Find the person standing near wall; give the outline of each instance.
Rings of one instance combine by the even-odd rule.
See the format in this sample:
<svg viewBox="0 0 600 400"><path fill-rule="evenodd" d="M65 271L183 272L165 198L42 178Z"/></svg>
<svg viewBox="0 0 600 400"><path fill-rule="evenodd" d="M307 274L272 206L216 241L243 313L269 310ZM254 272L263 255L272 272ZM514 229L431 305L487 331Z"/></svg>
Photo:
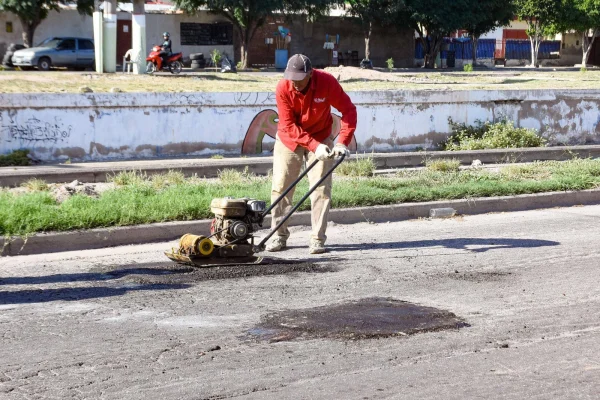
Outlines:
<svg viewBox="0 0 600 400"><path fill-rule="evenodd" d="M277 199L290 184L299 176L304 160L311 164L315 158L321 161L307 174L311 186L321 179L333 165L333 156L350 155L348 147L353 137L357 122L356 107L333 76L323 71L313 70L310 59L302 54L295 54L288 61L284 77L278 84L276 90L276 98L279 120L274 150L273 175L271 201ZM310 254L319 254L325 252L326 230L331 196L332 176L330 175L311 195L311 211L312 231L309 250ZM294 188L272 209L272 228L276 227L277 223L291 210ZM285 223L279 229L266 250L272 252L285 250L290 233ZM337 144L333 146L331 135L333 120L331 114L332 106L342 113L341 126Z"/></svg>

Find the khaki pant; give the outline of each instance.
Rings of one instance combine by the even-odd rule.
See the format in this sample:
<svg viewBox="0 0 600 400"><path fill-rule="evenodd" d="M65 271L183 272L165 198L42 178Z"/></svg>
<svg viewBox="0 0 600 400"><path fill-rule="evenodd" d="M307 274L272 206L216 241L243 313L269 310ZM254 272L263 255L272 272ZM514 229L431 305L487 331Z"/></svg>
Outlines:
<svg viewBox="0 0 600 400"><path fill-rule="evenodd" d="M315 154L300 146L294 151L289 150L277 137L274 148L273 175L271 201L273 203L300 174L305 160L308 167L315 159ZM328 215L330 207L332 176L330 175L310 196L311 205L312 239L317 239L325 242ZM279 222L293 207L292 201L295 187L272 209L272 230ZM328 159L324 161L319 161L308 173L310 188L333 166L334 160ZM290 235L286 221L275 234L286 240ZM332 148L333 142L329 140L323 143Z"/></svg>

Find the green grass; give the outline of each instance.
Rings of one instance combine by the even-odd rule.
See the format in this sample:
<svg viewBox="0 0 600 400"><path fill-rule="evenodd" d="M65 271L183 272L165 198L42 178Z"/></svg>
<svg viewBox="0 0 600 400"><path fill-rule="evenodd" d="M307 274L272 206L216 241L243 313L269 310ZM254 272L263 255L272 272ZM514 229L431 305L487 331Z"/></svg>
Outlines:
<svg viewBox="0 0 600 400"><path fill-rule="evenodd" d="M340 164L335 171L338 175L350 177L368 177L373 176L374 172L376 168L376 165L372 157L357 156L356 158Z"/></svg>
<svg viewBox="0 0 600 400"><path fill-rule="evenodd" d="M49 189L48 184L44 180L36 178L32 178L21 184L22 187L26 188L31 191L48 191Z"/></svg>
<svg viewBox="0 0 600 400"><path fill-rule="evenodd" d="M239 197L248 197L270 201L270 179L266 177L257 177L247 172L225 170L220 173L220 179L208 180L195 177L183 179L176 173L168 184L156 186L152 178L142 177L138 172L128 183L103 193L98 198L76 195L59 205L49 192L36 192L17 194L0 189L0 234L5 236L24 235L42 231L59 231L117 226L178 220L191 220L211 217L209 206L213 198L226 196ZM577 159L563 162L542 162L524 165L506 166L497 171L482 168L444 171L427 169L402 171L392 176L335 178L332 202L333 208L366 206L450 199L456 199L595 188L600 186L600 160ZM304 180L298 185L295 195L296 201L308 190L308 183ZM305 210L311 206L308 201L300 209Z"/></svg>
<svg viewBox="0 0 600 400"><path fill-rule="evenodd" d="M431 171L448 172L455 172L459 171L460 164L460 160L456 159L433 159L431 160L427 160L425 164L427 169Z"/></svg>

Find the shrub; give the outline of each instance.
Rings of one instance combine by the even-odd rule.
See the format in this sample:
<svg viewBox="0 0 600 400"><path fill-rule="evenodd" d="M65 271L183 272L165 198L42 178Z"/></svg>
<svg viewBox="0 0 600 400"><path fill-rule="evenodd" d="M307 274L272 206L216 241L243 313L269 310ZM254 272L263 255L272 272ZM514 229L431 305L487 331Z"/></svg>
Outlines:
<svg viewBox="0 0 600 400"><path fill-rule="evenodd" d="M465 64L463 67L463 71L466 72L473 72L473 68L472 64Z"/></svg>
<svg viewBox="0 0 600 400"><path fill-rule="evenodd" d="M581 67L580 70L580 72L584 73L589 71L588 70L586 67Z"/></svg>
<svg viewBox="0 0 600 400"><path fill-rule="evenodd" d="M44 180L36 178L32 178L21 184L21 186L33 191L39 192L40 191L46 191L48 190L48 186L46 182Z"/></svg>
<svg viewBox="0 0 600 400"><path fill-rule="evenodd" d="M394 60L392 58L388 58L390 59L386 60L388 70L389 69L393 69L394 67Z"/></svg>
<svg viewBox="0 0 600 400"><path fill-rule="evenodd" d="M210 159L223 159L224 157L223 155L219 154L215 154L211 156Z"/></svg>
<svg viewBox="0 0 600 400"><path fill-rule="evenodd" d="M16 150L11 153L4 155L0 155L0 167L7 166L25 166L30 165L30 159L26 156L29 154L29 150Z"/></svg>
<svg viewBox="0 0 600 400"><path fill-rule="evenodd" d="M464 124L460 124L453 122L449 117L449 123L452 129L452 133L447 140L442 146L446 150L470 150L504 148L541 147L545 146L546 142L544 138L540 137L535 129L519 128L514 126L514 122L503 119L497 123L476 121L476 126L468 126Z"/></svg>
<svg viewBox="0 0 600 400"><path fill-rule="evenodd" d="M214 49L210 52L210 56L214 67L218 67L219 64L222 58L222 53L218 49Z"/></svg>

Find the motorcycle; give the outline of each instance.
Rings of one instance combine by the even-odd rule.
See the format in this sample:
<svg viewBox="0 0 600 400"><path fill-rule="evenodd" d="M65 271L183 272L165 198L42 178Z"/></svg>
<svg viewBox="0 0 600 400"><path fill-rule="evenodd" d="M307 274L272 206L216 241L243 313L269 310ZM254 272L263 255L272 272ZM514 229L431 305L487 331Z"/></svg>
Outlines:
<svg viewBox="0 0 600 400"><path fill-rule="evenodd" d="M163 66L163 61L160 55L162 48L159 46L154 46L152 50L146 59L148 62L146 68L146 73L151 74L167 69L173 74L178 74L182 71L183 65L183 57L182 53L174 53L166 58L166 65Z"/></svg>

